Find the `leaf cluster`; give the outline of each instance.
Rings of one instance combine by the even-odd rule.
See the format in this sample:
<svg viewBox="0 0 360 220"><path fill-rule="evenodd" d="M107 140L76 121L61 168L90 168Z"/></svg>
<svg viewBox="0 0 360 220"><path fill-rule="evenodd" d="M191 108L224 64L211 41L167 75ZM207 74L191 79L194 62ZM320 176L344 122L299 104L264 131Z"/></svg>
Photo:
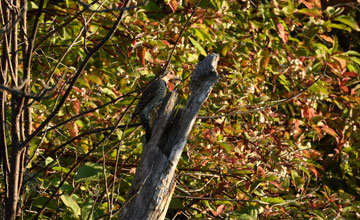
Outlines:
<svg viewBox="0 0 360 220"><path fill-rule="evenodd" d="M29 149L30 164L25 177L24 218L29 219L45 204L61 181L65 181L40 217L44 219L97 219L119 210L123 205L140 156L144 131L135 127L113 129L118 122L122 125L131 124L131 109L139 90L156 75L169 57L169 51L175 46L170 68L185 80L179 87L181 94L179 105L183 105L189 94L188 85L191 73L199 59L209 53L218 53L220 57L218 71L221 77L199 114L202 118L197 120L178 166L177 186L167 215L168 219L179 218L210 219L333 219L337 218L356 219L360 213L359 162L360 136L358 130L360 126L360 48L359 7L355 5L345 12L342 6L326 7L316 0L298 1L291 0L239 1L205 0L194 10L195 1L159 1L151 0L146 5L130 10L113 36L90 60L60 111L45 131L31 142ZM117 11L102 13L86 10L75 16L84 7L77 1L47 1L38 32L37 49L33 57L31 91L36 95L47 87L55 87L50 97L32 104L33 129L37 128L50 113L64 94L67 84L73 77L79 65L94 46L105 37L118 15ZM119 7L119 2L110 0L93 4L92 10ZM273 104L293 96L321 77L318 81L299 96L279 105ZM196 12L176 45L177 39L192 10ZM29 8L29 24L37 6L37 1L31 1ZM70 17L74 18L66 27L58 27ZM249 112L265 106L273 106L257 112ZM41 39L51 32L51 37ZM74 170L70 169L79 162Z"/></svg>

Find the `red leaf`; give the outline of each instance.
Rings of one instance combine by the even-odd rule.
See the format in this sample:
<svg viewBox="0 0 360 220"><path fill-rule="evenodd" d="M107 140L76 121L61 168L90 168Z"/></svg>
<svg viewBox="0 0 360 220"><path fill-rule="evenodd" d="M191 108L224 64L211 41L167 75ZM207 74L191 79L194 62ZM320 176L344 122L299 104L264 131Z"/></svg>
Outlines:
<svg viewBox="0 0 360 220"><path fill-rule="evenodd" d="M124 6L125 2L124 0L123 2L119 3L115 3L115 7L118 8L122 8Z"/></svg>
<svg viewBox="0 0 360 220"><path fill-rule="evenodd" d="M348 93L349 91L348 87L346 86L340 86L340 87L344 92Z"/></svg>
<svg viewBox="0 0 360 220"><path fill-rule="evenodd" d="M175 13L175 12L177 8L177 4L178 6L177 0L170 0L169 3L168 3L173 13Z"/></svg>
<svg viewBox="0 0 360 220"><path fill-rule="evenodd" d="M336 138L337 137L338 137L337 133L335 132L336 131L326 125L323 125L321 126L323 131L328 134Z"/></svg>
<svg viewBox="0 0 360 220"><path fill-rule="evenodd" d="M170 48L171 47L169 42L166 40L162 40L164 44Z"/></svg>
<svg viewBox="0 0 360 220"><path fill-rule="evenodd" d="M334 43L334 41L331 37L324 35L320 34L319 36L326 41L332 43Z"/></svg>
<svg viewBox="0 0 360 220"><path fill-rule="evenodd" d="M265 174L265 172L259 165L257 168L257 174L260 172L263 177L267 176Z"/></svg>
<svg viewBox="0 0 360 220"><path fill-rule="evenodd" d="M79 131L77 126L74 122L70 122L64 125L67 128L71 138L73 138L77 136L78 136ZM74 141L75 143L79 141L77 140Z"/></svg>
<svg viewBox="0 0 360 220"><path fill-rule="evenodd" d="M312 171L314 173L315 177L316 180L318 176L318 173L315 167L311 166L309 167L310 171Z"/></svg>
<svg viewBox="0 0 360 220"><path fill-rule="evenodd" d="M143 21L137 20L133 23L136 25L140 27L144 27L145 25Z"/></svg>
<svg viewBox="0 0 360 220"><path fill-rule="evenodd" d="M82 94L81 89L77 88L79 87L73 86L73 90L74 90L81 94L81 92Z"/></svg>
<svg viewBox="0 0 360 220"><path fill-rule="evenodd" d="M355 89L351 89L350 95L353 96L356 94Z"/></svg>
<svg viewBox="0 0 360 220"><path fill-rule="evenodd" d="M74 105L74 109L76 114L79 114L80 112L81 107L80 102L78 99L76 99L73 101Z"/></svg>
<svg viewBox="0 0 360 220"><path fill-rule="evenodd" d="M134 47L136 43L136 39L133 39L132 43L133 45Z"/></svg>
<svg viewBox="0 0 360 220"><path fill-rule="evenodd" d="M308 8L310 9L314 7L313 3L308 2L304 0L298 2L300 3L298 4L302 3Z"/></svg>
<svg viewBox="0 0 360 220"><path fill-rule="evenodd" d="M282 191L284 191L283 187L278 183L274 181L270 181L268 182L275 186Z"/></svg>
<svg viewBox="0 0 360 220"><path fill-rule="evenodd" d="M146 49L147 48L143 47L139 49L137 55L139 58L143 66L145 66L145 57Z"/></svg>
<svg viewBox="0 0 360 220"><path fill-rule="evenodd" d="M333 56L332 58L336 60L340 65L342 71L346 66L347 62L344 58Z"/></svg>
<svg viewBox="0 0 360 220"><path fill-rule="evenodd" d="M280 23L278 23L277 26L278 32L279 30L279 35L283 42L284 43L286 44L288 40L289 36L289 35L285 30L284 26Z"/></svg>
<svg viewBox="0 0 360 220"><path fill-rule="evenodd" d="M345 76L352 77L358 77L359 75L355 72L345 72L341 75Z"/></svg>
<svg viewBox="0 0 360 220"><path fill-rule="evenodd" d="M270 60L270 56L267 56L264 61L264 68L266 69Z"/></svg>
<svg viewBox="0 0 360 220"><path fill-rule="evenodd" d="M210 210L211 213L215 216L216 216L216 212L214 210Z"/></svg>
<svg viewBox="0 0 360 220"><path fill-rule="evenodd" d="M302 112L303 117L306 117L309 121L312 117L316 116L316 112L315 109L314 109L310 107L306 107L303 109L301 109L301 114Z"/></svg>

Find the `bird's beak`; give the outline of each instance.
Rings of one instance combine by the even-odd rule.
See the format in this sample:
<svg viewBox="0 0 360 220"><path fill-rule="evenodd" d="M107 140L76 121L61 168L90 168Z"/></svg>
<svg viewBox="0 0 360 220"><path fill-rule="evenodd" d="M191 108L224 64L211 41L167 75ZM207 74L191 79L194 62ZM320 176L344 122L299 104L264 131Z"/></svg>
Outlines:
<svg viewBox="0 0 360 220"><path fill-rule="evenodd" d="M179 77L175 77L169 80L169 81L173 83L177 83L182 82L182 79Z"/></svg>

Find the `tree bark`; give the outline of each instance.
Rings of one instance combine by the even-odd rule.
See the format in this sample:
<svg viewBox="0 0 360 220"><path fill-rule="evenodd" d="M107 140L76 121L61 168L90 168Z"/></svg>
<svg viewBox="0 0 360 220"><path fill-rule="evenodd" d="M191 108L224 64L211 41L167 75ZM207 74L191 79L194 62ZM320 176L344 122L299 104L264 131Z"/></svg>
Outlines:
<svg viewBox="0 0 360 220"><path fill-rule="evenodd" d="M135 220L146 219L164 219L173 193L175 188L175 169L187 140L187 137L191 130L195 121L198 112L202 104L206 99L211 91L213 85L218 79L218 75L216 69L219 56L216 54L210 54L204 60L199 62L194 71L190 84L191 94L184 109L175 110L177 97L178 95L176 91L169 94L164 100L155 123L150 141L143 146L143 152L124 206L121 211L119 218L124 220L131 219Z"/></svg>

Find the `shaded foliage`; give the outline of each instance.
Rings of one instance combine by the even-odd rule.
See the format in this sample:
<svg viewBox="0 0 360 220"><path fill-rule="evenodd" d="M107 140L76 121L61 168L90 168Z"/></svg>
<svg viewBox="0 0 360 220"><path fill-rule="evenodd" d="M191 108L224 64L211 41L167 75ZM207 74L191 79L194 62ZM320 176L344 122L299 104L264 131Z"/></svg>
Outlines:
<svg viewBox="0 0 360 220"><path fill-rule="evenodd" d="M146 5L129 11L111 39L93 57L88 63L60 111L41 134L31 141L28 155L31 159L25 172L21 210L25 219L32 219L68 173L66 180L41 215L42 219L52 218L71 219L75 218L92 219L105 215L122 207L141 153L144 130L134 127L111 130L121 118L120 125L137 123L130 120L133 101L141 88L158 73L167 60L170 49L176 46L174 55L171 59L171 69L184 79L190 75L200 57L214 52L220 55L218 70L221 77L199 114L202 118L197 120L178 166L177 186L167 217L209 219L213 218L248 219L338 218L357 219L360 213L359 162L360 47L358 39L360 35L358 2L349 3L344 11L344 5L324 6L319 0L209 1L201 1L189 26L175 45L179 33L197 2L193 0L163 2L150 0ZM63 95L67 85L91 49L105 37L118 15L117 11L98 13L85 10L67 25L57 30L58 27L84 8L75 1L48 1L41 17L31 69L31 93L38 94L45 88L53 88L43 100L32 102L32 130L36 129L50 114ZM117 0L91 5L93 10L122 6ZM188 79L180 85L181 95L179 105L183 105L189 94ZM39 1L30 1L28 9L28 21L31 26ZM300 92L300 96L278 105L273 105L281 100L290 98ZM76 138L80 134L94 129L94 133ZM81 163L73 171L69 170L81 159ZM71 118L75 118L61 126L53 127ZM259 111L249 112L262 107L267 107ZM50 32L52 37L44 38ZM105 137L105 141L97 145Z"/></svg>

